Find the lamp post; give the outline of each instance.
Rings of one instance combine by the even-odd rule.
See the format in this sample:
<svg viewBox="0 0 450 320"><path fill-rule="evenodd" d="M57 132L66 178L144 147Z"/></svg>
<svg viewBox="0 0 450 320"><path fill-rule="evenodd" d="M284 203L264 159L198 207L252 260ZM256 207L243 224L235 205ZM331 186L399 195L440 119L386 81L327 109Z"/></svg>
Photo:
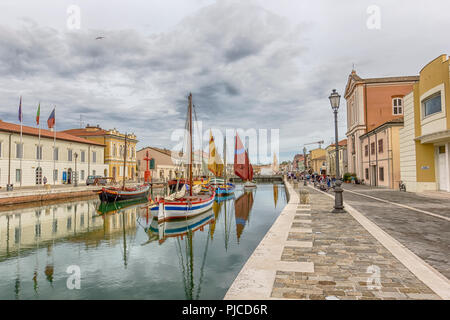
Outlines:
<svg viewBox="0 0 450 320"><path fill-rule="evenodd" d="M334 115L335 125L335 134L336 166L336 181L334 190L335 192L335 202L334 209L331 211L334 213L340 213L345 212L343 204L343 190L341 186L342 182L340 177L339 166L339 153L338 136L338 132L337 115L340 103L340 96L334 88L329 98Z"/></svg>
<svg viewBox="0 0 450 320"><path fill-rule="evenodd" d="M307 186L306 175L307 166L306 157L306 147L303 148L304 158L304 186Z"/></svg>

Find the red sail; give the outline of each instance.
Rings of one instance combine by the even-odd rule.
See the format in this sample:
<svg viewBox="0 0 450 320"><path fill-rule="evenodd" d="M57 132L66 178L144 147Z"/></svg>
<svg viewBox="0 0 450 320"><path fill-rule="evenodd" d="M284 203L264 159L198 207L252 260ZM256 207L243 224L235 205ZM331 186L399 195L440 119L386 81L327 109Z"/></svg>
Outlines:
<svg viewBox="0 0 450 320"><path fill-rule="evenodd" d="M245 181L248 180L248 163L247 154L243 145L236 132L235 146L234 163L234 170L235 174L243 180Z"/></svg>

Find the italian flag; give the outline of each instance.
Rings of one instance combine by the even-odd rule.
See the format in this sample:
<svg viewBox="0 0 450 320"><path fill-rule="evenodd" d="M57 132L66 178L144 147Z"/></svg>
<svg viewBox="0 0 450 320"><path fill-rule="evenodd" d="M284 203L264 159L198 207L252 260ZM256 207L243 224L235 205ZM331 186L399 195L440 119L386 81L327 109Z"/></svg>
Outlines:
<svg viewBox="0 0 450 320"><path fill-rule="evenodd" d="M39 103L36 116L36 121L37 125L39 125L40 115L40 103Z"/></svg>

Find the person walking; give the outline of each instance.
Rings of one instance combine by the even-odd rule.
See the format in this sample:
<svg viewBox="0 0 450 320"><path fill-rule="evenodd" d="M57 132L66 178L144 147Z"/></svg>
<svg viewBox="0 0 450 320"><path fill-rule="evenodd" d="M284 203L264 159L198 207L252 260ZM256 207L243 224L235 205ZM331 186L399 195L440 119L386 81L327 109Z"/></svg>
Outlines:
<svg viewBox="0 0 450 320"><path fill-rule="evenodd" d="M47 179L45 175L43 179L43 184L46 185L47 183Z"/></svg>

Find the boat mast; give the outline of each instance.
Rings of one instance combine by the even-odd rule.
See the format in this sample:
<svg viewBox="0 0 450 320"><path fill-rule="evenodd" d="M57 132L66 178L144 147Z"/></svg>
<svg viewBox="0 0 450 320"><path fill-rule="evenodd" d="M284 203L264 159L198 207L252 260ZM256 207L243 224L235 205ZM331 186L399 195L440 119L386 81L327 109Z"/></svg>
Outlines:
<svg viewBox="0 0 450 320"><path fill-rule="evenodd" d="M126 164L127 148L127 133L125 133L125 141L124 158L124 164L123 181L123 185L122 189L125 190L125 182L126 172L125 174L126 170Z"/></svg>
<svg viewBox="0 0 450 320"><path fill-rule="evenodd" d="M227 182L227 170L226 153L226 134L224 137L224 152L223 150L224 156L224 186L226 186Z"/></svg>
<svg viewBox="0 0 450 320"><path fill-rule="evenodd" d="M189 127L190 147L190 153L189 172L189 179L190 183L189 190L190 196L192 196L193 180L192 173L192 164L193 160L192 143L192 95L190 92L189 99Z"/></svg>

